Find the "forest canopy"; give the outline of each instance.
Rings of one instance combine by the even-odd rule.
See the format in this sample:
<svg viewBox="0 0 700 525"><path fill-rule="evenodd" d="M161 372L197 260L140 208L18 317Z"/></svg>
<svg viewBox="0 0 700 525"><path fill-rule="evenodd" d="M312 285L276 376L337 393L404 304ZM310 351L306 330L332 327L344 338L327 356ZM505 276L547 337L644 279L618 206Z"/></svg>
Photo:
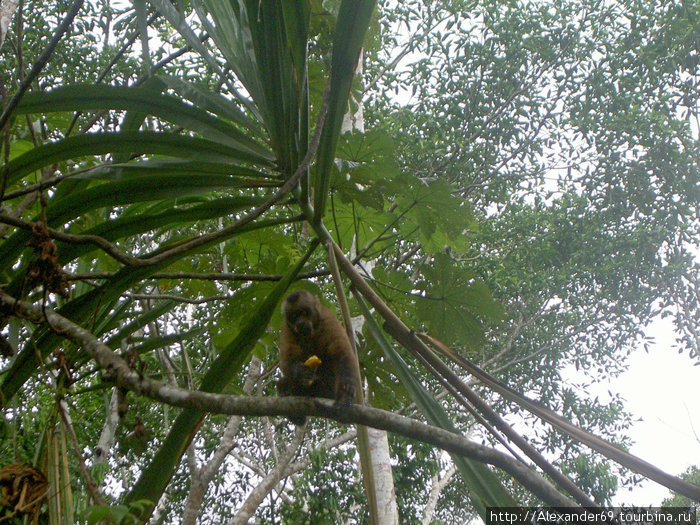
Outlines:
<svg viewBox="0 0 700 525"><path fill-rule="evenodd" d="M367 0L138 0L0 1L0 6L0 410L0 521L54 523L417 523L491 522L486 509L519 505L609 506L616 491L648 477L673 490L683 502L700 501L700 488L629 454L631 416L617 394L604 401L587 393L589 386L622 373L632 352L650 345L648 325L660 316L673 319L677 351L700 363L698 264L700 181L700 3L683 0L461 0L388 2ZM280 304L288 292L310 290L342 320L354 340L362 378L363 402L344 408L308 399L277 396ZM295 427L286 416L311 415L308 425Z"/></svg>

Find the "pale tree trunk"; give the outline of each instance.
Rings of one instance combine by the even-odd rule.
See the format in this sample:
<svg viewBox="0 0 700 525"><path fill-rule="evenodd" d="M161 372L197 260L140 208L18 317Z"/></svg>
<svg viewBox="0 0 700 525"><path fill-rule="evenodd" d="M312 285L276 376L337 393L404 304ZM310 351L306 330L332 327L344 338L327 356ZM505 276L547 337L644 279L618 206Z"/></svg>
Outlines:
<svg viewBox="0 0 700 525"><path fill-rule="evenodd" d="M456 472L453 464L441 479L438 472L431 477L431 486L427 504L426 505L423 512L423 517L421 521L421 525L430 525L433 520L434 514L438 499L441 493L448 484Z"/></svg>
<svg viewBox="0 0 700 525"><path fill-rule="evenodd" d="M244 525L248 523L251 517L263 501L279 482L282 478L291 460L297 453L302 443L305 430L305 426L295 427L295 434L293 439L283 451L274 467L255 488L251 493L233 518L229 521L227 525Z"/></svg>
<svg viewBox="0 0 700 525"><path fill-rule="evenodd" d="M395 490L393 480L388 439L386 431L380 430L373 428L368 428L368 434L376 492L378 516L378 522L383 525L387 524L390 525L394 524L398 525L399 521Z"/></svg>
<svg viewBox="0 0 700 525"><path fill-rule="evenodd" d="M378 520L381 525L398 525L399 521L397 504L392 471L387 433L381 430L367 428L373 476L376 492ZM356 103L356 110L345 114L341 129L341 133L353 131L364 132L363 104L361 100L351 100L351 109ZM356 76L362 74L362 61L363 53L360 52L355 72Z"/></svg>
<svg viewBox="0 0 700 525"><path fill-rule="evenodd" d="M108 405L106 419L94 452L94 465L104 463L108 460L115 442L116 430L121 418L124 414L128 407L126 404L126 393L118 388L114 388ZM126 343L122 342L121 349L124 353L127 349ZM141 329L137 333L142 334Z"/></svg>
<svg viewBox="0 0 700 525"><path fill-rule="evenodd" d="M200 468L197 468L194 450L194 446L190 445L188 452L188 461L191 473L191 480L190 489L183 514L182 525L196 525L196 520L204 497L212 480L235 444L234 438L238 431L242 418L241 416L233 416L229 420L222 436L221 441L210 460ZM251 394L261 374L261 361L254 355L251 360L246 378L243 387L243 391L247 396Z"/></svg>
<svg viewBox="0 0 700 525"><path fill-rule="evenodd" d="M0 48L2 47L7 33L13 17L19 3L19 0L2 0L0 3Z"/></svg>
<svg viewBox="0 0 700 525"><path fill-rule="evenodd" d="M107 420L104 425L97 446L96 444L94 456L95 457L94 464L100 464L106 462L109 456L111 450L114 443L117 424L119 423L118 404L119 393L117 388L114 388L110 399Z"/></svg>

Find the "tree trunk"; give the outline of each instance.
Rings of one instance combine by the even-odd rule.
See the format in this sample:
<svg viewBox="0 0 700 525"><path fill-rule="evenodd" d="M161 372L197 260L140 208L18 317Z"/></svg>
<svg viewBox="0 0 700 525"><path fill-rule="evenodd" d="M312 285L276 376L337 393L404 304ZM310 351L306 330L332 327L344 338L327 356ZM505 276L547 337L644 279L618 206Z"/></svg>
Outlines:
<svg viewBox="0 0 700 525"><path fill-rule="evenodd" d="M376 494L378 522L383 525L398 525L398 511L394 486L387 433L382 430L367 428L372 469ZM349 111L344 117L341 132L351 132L356 129L360 133L364 132L364 120L362 103L359 99L356 103L357 110L353 113ZM359 54L355 75L362 75L363 53Z"/></svg>

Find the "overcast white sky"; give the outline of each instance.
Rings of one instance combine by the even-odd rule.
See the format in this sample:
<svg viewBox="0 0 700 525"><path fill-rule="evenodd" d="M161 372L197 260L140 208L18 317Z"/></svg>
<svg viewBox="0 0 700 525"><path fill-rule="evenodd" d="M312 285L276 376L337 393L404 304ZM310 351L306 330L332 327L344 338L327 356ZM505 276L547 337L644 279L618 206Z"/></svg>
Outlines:
<svg viewBox="0 0 700 525"><path fill-rule="evenodd" d="M656 321L647 332L656 337L656 343L647 355L642 348L629 357L629 370L616 380L604 386L603 390L609 388L613 393L618 392L626 399L625 408L635 416L642 418L628 433L635 442L630 452L673 475L680 475L693 465L700 465L700 366L696 366L687 354L680 354L672 348L673 338L673 327L670 319ZM647 481L630 492L625 488L618 491L614 502L618 504L657 505L669 495L669 490L652 481Z"/></svg>

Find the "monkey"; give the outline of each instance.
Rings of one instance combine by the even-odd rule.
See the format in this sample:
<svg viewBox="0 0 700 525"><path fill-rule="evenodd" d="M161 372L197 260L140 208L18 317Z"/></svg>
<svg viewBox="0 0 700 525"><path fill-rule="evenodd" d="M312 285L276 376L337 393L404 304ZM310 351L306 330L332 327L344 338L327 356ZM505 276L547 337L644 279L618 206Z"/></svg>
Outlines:
<svg viewBox="0 0 700 525"><path fill-rule="evenodd" d="M279 365L283 376L278 383L278 391L281 396L294 395L335 399L335 406L343 406L352 403L359 380L359 372L355 355L346 332L334 314L322 304L317 296L305 290L301 290L289 294L282 303L282 312L284 320L280 334L280 356ZM291 416L290 420L297 425L304 425L307 416Z"/></svg>

